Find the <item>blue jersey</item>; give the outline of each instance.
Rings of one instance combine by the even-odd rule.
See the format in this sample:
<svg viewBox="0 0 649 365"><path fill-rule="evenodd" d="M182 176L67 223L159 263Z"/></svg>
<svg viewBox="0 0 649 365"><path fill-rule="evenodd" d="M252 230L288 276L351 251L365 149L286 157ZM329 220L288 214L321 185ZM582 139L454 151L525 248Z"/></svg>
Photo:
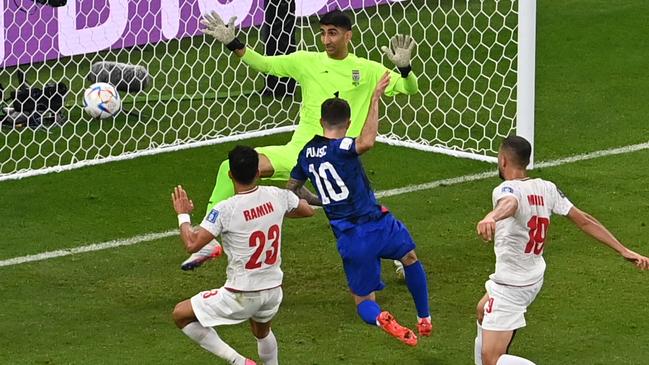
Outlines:
<svg viewBox="0 0 649 365"><path fill-rule="evenodd" d="M381 258L399 260L416 247L407 228L379 205L372 190L356 150L355 139L347 137L340 139L330 139L316 135L300 152L297 163L290 174L293 179L301 181L310 180L322 202L337 240L337 247L342 260L349 287L354 294L364 296L383 288L384 284L381 280Z"/></svg>
<svg viewBox="0 0 649 365"><path fill-rule="evenodd" d="M323 204L324 209L333 227L342 230L358 222L379 218L382 214L382 209L376 199L356 150L354 138L331 139L320 136L316 136L307 143L299 154L297 164L291 172L291 178L301 181L310 180Z"/></svg>

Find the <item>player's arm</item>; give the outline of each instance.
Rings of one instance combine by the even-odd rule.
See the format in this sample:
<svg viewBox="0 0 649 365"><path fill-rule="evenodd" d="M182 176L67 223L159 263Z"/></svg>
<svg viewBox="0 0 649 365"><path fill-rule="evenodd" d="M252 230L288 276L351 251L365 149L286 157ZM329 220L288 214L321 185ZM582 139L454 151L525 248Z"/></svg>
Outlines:
<svg viewBox="0 0 649 365"><path fill-rule="evenodd" d="M497 202L496 207L483 218L477 225L477 234L485 240L490 241L493 239L496 227L496 222L513 216L516 212L518 208L518 200L514 197L510 195L502 198Z"/></svg>
<svg viewBox="0 0 649 365"><path fill-rule="evenodd" d="M290 211L285 214L285 217L290 218L301 218L310 217L314 215L315 211L311 205L304 199L300 199L297 207Z"/></svg>
<svg viewBox="0 0 649 365"><path fill-rule="evenodd" d="M299 53L294 53L286 55L274 56L264 56L249 48L235 36L235 25L236 17L232 17L226 25L218 13L212 12L211 14L205 15L201 22L204 27L203 32L215 38L222 43L239 57L247 64L254 69L260 72L276 76L298 78L301 68L305 63Z"/></svg>
<svg viewBox="0 0 649 365"><path fill-rule="evenodd" d="M372 97L368 114L360 136L355 139L355 148L358 155L362 154L371 149L374 145L378 131L379 109L380 100L386 88L390 82L390 73L386 72L379 81Z"/></svg>
<svg viewBox="0 0 649 365"><path fill-rule="evenodd" d="M296 195L302 200L303 200L308 204L314 206L322 206L322 202L316 195L312 193L304 186L306 180L299 180L291 177L287 183L286 189L293 192Z"/></svg>
<svg viewBox="0 0 649 365"><path fill-rule="evenodd" d="M172 200L174 208L178 216L180 231L180 236L185 246L186 252L193 253L198 251L209 242L215 238L213 234L201 227L192 227L189 214L193 211L194 206L192 200L189 199L184 189L179 184L172 193Z"/></svg>
<svg viewBox="0 0 649 365"><path fill-rule="evenodd" d="M391 72L394 82L390 85L386 91L386 96L392 96L396 94L400 94L413 95L419 92L418 81L417 77L411 72L405 77L395 72Z"/></svg>
<svg viewBox="0 0 649 365"><path fill-rule="evenodd" d="M578 228L590 236L605 244L617 252L627 260L631 261L639 268L643 270L649 270L649 258L648 258L628 249L601 223L595 218L589 214L573 206L570 210L567 216Z"/></svg>
<svg viewBox="0 0 649 365"><path fill-rule="evenodd" d="M411 61L413 52L416 46L416 42L409 36L400 35L396 35L391 39L389 47L384 46L381 48L389 60L397 66L399 74L393 72L392 82L386 91L386 95L391 96L399 93L411 95L415 94L419 91L417 78L412 72Z"/></svg>

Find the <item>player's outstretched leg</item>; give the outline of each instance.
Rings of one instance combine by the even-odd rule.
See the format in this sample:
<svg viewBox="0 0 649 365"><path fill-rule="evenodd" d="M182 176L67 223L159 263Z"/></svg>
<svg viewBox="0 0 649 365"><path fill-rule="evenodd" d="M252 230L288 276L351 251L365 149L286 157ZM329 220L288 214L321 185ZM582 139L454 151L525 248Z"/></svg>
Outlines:
<svg viewBox="0 0 649 365"><path fill-rule="evenodd" d="M215 185L207 205L206 216L208 215L217 203L235 195L233 184L228 175L229 169L229 162L227 159L221 163L218 171ZM192 254L189 258L182 262L181 267L182 270L192 270L200 266L206 262L219 257L222 253L222 248L216 240L213 240L197 252Z"/></svg>
<svg viewBox="0 0 649 365"><path fill-rule="evenodd" d="M418 331L421 336L429 336L432 332L433 328L430 315L428 297L428 290L426 274L421 263L416 257L414 249L405 255L401 260L404 265L405 280L408 288L413 298L418 314L418 320L417 327Z"/></svg>
<svg viewBox="0 0 649 365"><path fill-rule="evenodd" d="M378 315L377 321L380 327L386 332L392 336L396 338L405 344L409 346L417 346L417 337L412 330L399 324L396 319L392 314L387 311L383 311Z"/></svg>
<svg viewBox="0 0 649 365"><path fill-rule="evenodd" d="M398 339L402 342L410 346L415 346L417 343L417 338L413 331L400 325L392 315L388 311L383 311L375 300L373 294L365 297L354 296L357 303L357 312L363 321L370 325L381 327L385 332Z"/></svg>
<svg viewBox="0 0 649 365"><path fill-rule="evenodd" d="M206 350L234 365L255 365L254 361L247 359L238 353L220 338L214 329L202 326L197 320L192 308L190 300L186 300L177 304L173 312L173 317L176 324L182 331L186 335Z"/></svg>

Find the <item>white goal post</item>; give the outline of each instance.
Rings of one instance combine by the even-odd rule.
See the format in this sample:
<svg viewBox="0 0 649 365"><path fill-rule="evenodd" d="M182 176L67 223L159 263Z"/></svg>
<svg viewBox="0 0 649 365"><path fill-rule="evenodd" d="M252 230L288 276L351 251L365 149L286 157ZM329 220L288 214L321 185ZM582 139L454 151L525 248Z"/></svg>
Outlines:
<svg viewBox="0 0 649 365"><path fill-rule="evenodd" d="M0 2L0 63L0 79L4 100L0 134L0 181L15 179L166 152L291 131L297 122L300 103L300 90L284 80L271 80L242 64L223 47L201 33L199 22L202 14L217 10L224 18L238 16L239 37L260 53L275 54L299 49L321 51L317 16L334 9L347 10L354 20L352 52L393 67L379 49L396 33L413 35L418 44L412 67L419 80L420 94L385 99L379 141L395 145L494 162L500 139L515 132L534 143L534 93L536 0L232 0L225 3L212 0L71 0L57 8L30 0ZM148 89L120 92L124 109L114 118L94 121L82 111L82 92L92 83L88 78L92 65L104 61L144 66L151 76ZM51 86L59 84L70 90L59 94Z"/></svg>

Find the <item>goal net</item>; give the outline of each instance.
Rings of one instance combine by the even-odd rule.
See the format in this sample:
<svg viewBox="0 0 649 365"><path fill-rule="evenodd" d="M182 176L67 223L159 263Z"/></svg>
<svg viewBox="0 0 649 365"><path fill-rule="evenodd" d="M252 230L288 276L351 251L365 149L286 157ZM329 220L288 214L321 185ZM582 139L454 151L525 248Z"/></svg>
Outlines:
<svg viewBox="0 0 649 365"><path fill-rule="evenodd" d="M379 50L395 33L410 34L419 43L411 66L419 80L420 94L384 99L385 112L379 133L383 142L493 162L501 137L517 132L533 139L533 1L462 0L429 1L425 0L175 0L136 1L132 0L68 0L67 5L56 8L26 0L1 2L0 33L0 78L4 100L0 141L0 181L67 169L293 130L298 120L300 90L282 80L276 83L241 63L232 53L200 31L200 15L217 10L225 19L237 15L238 36L260 53L296 49L320 51L318 15L334 9L348 10L354 21L353 53L393 67ZM92 65L103 60L144 66L152 77L148 89L120 93L123 109L114 119L93 120L83 112L83 91L92 83L87 79ZM63 84L69 90L61 103L50 102L41 108L43 98L54 98L46 86L48 82ZM530 40L526 57L527 79L523 92L521 38L524 28ZM531 26L521 24L523 10L531 17ZM522 95L527 99L522 113Z"/></svg>

